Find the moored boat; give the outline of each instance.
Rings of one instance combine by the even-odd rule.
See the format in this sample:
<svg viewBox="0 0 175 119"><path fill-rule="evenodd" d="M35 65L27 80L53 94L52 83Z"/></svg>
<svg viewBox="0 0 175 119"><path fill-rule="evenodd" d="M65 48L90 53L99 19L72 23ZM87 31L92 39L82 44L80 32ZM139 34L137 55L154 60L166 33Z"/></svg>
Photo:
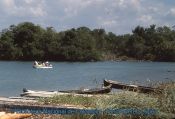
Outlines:
<svg viewBox="0 0 175 119"><path fill-rule="evenodd" d="M145 93L157 92L160 93L162 92L162 90L158 88L149 87L145 86L134 85L130 84L124 84L116 81L108 80L104 80L104 86L108 86L111 85L111 88L120 89L125 90L138 92Z"/></svg>
<svg viewBox="0 0 175 119"><path fill-rule="evenodd" d="M104 94L112 92L111 91L111 85L108 85L110 86L99 88L86 89L78 90L72 90L60 91L58 92L66 93L70 93L83 94Z"/></svg>
<svg viewBox="0 0 175 119"><path fill-rule="evenodd" d="M28 90L24 88L23 90L23 94L22 92L21 96L38 97L50 97L56 95L62 95L66 94L64 95L69 94L67 95L72 94L78 95L85 94L106 94L110 92L111 92L111 86L109 85L110 86L99 88L86 89L80 90L73 90L57 91L42 91Z"/></svg>
<svg viewBox="0 0 175 119"><path fill-rule="evenodd" d="M49 68L53 68L52 63L51 65L48 61L46 62L41 62L35 61L33 65L33 68L43 68L44 69Z"/></svg>

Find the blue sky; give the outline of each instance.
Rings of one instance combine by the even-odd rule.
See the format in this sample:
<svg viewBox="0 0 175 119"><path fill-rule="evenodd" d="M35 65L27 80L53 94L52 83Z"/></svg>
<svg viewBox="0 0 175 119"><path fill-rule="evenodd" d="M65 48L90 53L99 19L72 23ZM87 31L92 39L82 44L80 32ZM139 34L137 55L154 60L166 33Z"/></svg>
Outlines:
<svg viewBox="0 0 175 119"><path fill-rule="evenodd" d="M17 25L19 23L27 21L35 23L40 25L43 27L50 27L50 26L54 27L57 31L61 31L75 27L76 28L82 26L86 26L92 29L97 28L103 28L107 31L109 31L119 34L131 33L132 29L133 29L138 25L144 26L148 26L152 24L156 24L158 26L171 26L175 25L175 0L0 0L0 30L7 28L13 24Z"/></svg>

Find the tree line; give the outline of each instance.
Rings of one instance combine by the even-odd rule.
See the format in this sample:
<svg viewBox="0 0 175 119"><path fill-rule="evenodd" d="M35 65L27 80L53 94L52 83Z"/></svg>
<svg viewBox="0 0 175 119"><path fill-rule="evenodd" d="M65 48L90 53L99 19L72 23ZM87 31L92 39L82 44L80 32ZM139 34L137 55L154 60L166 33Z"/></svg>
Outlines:
<svg viewBox="0 0 175 119"><path fill-rule="evenodd" d="M117 35L111 32L107 32L103 29L94 29L92 30L87 27L74 28L64 31L58 32L52 27L43 28L30 22L24 22L17 25L12 25L8 28L1 31L0 36L0 60L41 60L64 61L89 61L112 60L126 60L130 59L139 60L164 61L175 61L175 31L169 27L165 26L161 27L156 27L156 25L151 25L146 28L139 26L132 30L132 34Z"/></svg>

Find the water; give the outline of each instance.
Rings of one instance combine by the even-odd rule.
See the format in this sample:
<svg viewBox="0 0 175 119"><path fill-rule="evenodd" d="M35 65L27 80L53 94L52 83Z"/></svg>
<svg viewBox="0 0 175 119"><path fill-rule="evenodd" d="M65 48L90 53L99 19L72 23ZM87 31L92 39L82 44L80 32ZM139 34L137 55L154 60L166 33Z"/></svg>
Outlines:
<svg viewBox="0 0 175 119"><path fill-rule="evenodd" d="M53 65L53 69L36 69L32 68L33 62L21 62L13 61L15 62L4 61L0 61L0 96L19 96L20 93L22 93L22 89L24 88L36 90L57 90L78 89L83 87L88 88L95 87L99 87L103 84L103 79L110 79L127 83L135 82L140 83L145 85L149 80L152 82L156 82L174 80L175 78L175 63L155 62L91 62L83 63L77 62L79 63L59 62L51 62Z"/></svg>

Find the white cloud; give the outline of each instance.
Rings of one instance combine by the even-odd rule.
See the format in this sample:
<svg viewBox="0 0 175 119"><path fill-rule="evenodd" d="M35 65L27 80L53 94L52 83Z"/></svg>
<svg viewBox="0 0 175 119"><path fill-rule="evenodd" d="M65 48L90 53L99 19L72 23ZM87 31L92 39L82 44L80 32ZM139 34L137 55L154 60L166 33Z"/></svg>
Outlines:
<svg viewBox="0 0 175 119"><path fill-rule="evenodd" d="M103 6L103 5L105 2L105 0L59 0L58 3L58 4L62 4L64 7L65 17L69 18L70 17L76 16L77 14L82 12L84 10L89 8L90 9L93 7Z"/></svg>
<svg viewBox="0 0 175 119"><path fill-rule="evenodd" d="M5 7L7 7L7 9L12 8L16 7L15 6L14 0L2 0L3 4L4 2Z"/></svg>
<svg viewBox="0 0 175 119"><path fill-rule="evenodd" d="M97 21L99 27L109 28L116 27L118 24L117 20L114 18L113 19L111 18L112 19L99 17L98 16Z"/></svg>
<svg viewBox="0 0 175 119"><path fill-rule="evenodd" d="M118 1L120 6L123 6L124 4L124 0L120 0Z"/></svg>
<svg viewBox="0 0 175 119"><path fill-rule="evenodd" d="M146 24L150 24L154 21L153 20L152 16L148 15L143 15L137 19L139 20L139 21Z"/></svg>
<svg viewBox="0 0 175 119"><path fill-rule="evenodd" d="M13 10L17 8L16 7L14 0L4 0L0 1L0 9L5 12L7 13L14 12Z"/></svg>
<svg viewBox="0 0 175 119"><path fill-rule="evenodd" d="M169 12L171 14L169 15L175 16L175 8L171 8Z"/></svg>
<svg viewBox="0 0 175 119"><path fill-rule="evenodd" d="M117 22L114 20L107 20L102 22L102 26L105 26L110 27L116 25Z"/></svg>
<svg viewBox="0 0 175 119"><path fill-rule="evenodd" d="M131 0L131 4L135 7L140 7L140 0Z"/></svg>
<svg viewBox="0 0 175 119"><path fill-rule="evenodd" d="M113 0L114 3L113 6L115 5L115 7L119 7L123 9L134 8L134 9L138 9L140 6L140 0Z"/></svg>
<svg viewBox="0 0 175 119"><path fill-rule="evenodd" d="M30 8L31 13L35 16L37 17L40 16L45 16L47 13L44 11L43 11L42 7L37 7L35 8Z"/></svg>
<svg viewBox="0 0 175 119"><path fill-rule="evenodd" d="M155 12L154 13L160 12L159 11L157 7L154 7L150 6L149 8L148 6L148 10L151 12Z"/></svg>
<svg viewBox="0 0 175 119"><path fill-rule="evenodd" d="M28 4L30 4L34 2L34 0L23 0Z"/></svg>
<svg viewBox="0 0 175 119"><path fill-rule="evenodd" d="M91 0L61 0L57 1L57 4L64 6L65 7L62 7L64 14L64 16L62 16L62 20L69 19L70 17L74 17L75 16L84 9L88 7L92 2Z"/></svg>
<svg viewBox="0 0 175 119"><path fill-rule="evenodd" d="M32 16L36 17L40 17L46 15L46 11L44 11L44 2L41 1L43 0L26 0L18 2L14 0L2 0L0 3L2 3L1 8L5 13L6 14L10 16L23 17L21 16L25 17Z"/></svg>
<svg viewBox="0 0 175 119"><path fill-rule="evenodd" d="M120 33L124 33L129 31L136 26L139 25L143 26L152 24L153 23L163 25L167 23L171 25L174 24L175 9L174 7L175 1L155 0L96 0L0 0L0 19L6 19L0 21L1 25L1 30L5 23L7 27L8 26L14 23L18 23L23 21L29 21L33 22L37 24L43 24L47 26L51 25L58 30L62 30L63 26L66 26L65 29L80 26L86 26L92 28L101 27L105 27L106 31L110 31Z"/></svg>

